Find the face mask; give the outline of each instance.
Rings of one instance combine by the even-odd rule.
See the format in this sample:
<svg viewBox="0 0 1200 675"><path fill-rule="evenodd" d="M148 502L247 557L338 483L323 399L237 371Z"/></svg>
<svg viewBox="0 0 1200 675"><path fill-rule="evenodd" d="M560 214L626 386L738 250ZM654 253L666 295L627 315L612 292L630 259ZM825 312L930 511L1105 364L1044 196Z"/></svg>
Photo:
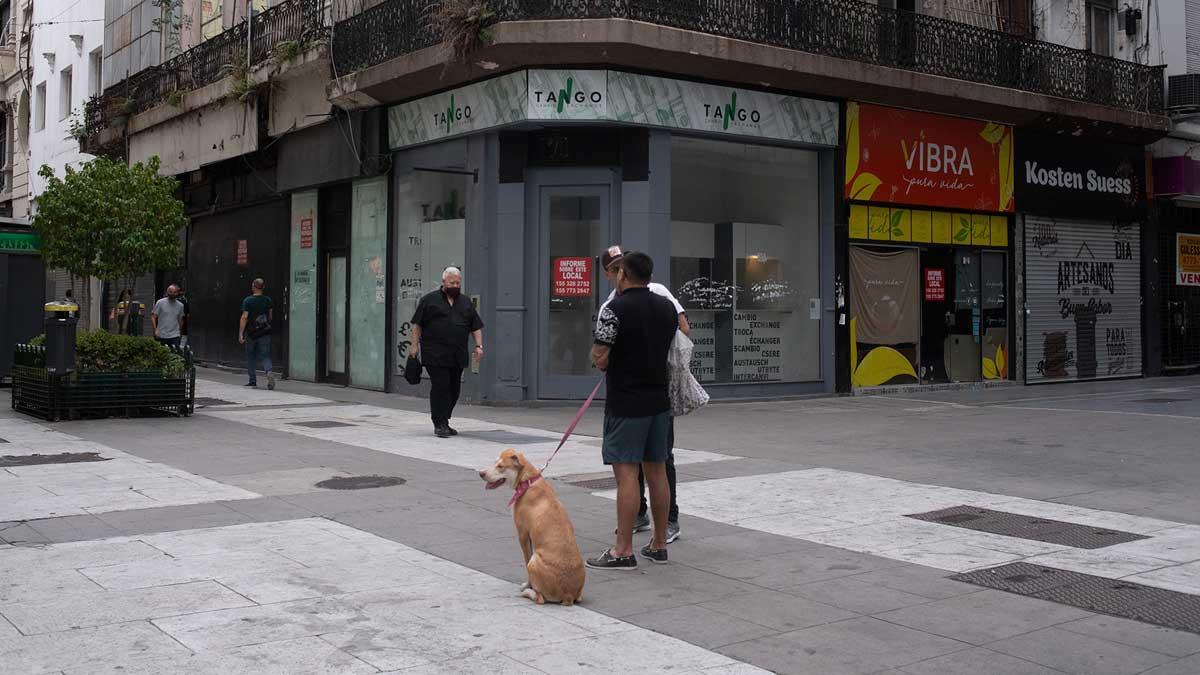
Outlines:
<svg viewBox="0 0 1200 675"><path fill-rule="evenodd" d="M444 291L449 299L457 299L461 292L461 288L457 287L445 287Z"/></svg>

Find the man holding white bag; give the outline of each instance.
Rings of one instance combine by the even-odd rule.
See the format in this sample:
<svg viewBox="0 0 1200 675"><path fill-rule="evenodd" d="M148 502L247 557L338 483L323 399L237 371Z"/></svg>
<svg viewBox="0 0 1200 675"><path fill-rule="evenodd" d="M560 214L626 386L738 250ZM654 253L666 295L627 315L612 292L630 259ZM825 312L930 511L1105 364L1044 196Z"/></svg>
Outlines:
<svg viewBox="0 0 1200 675"><path fill-rule="evenodd" d="M674 418L672 417L668 430L666 470L670 495L666 543L674 542L680 535L676 494L676 474L673 451L674 439ZM605 249L600 258L600 263L606 277L613 287L601 310L616 297L616 281L618 266L614 264L623 257L624 253L620 247L615 245ZM667 298L675 307L678 318L678 330L686 336L690 330L685 310L666 286L656 282L652 282L647 285L650 292ZM648 512L644 475L639 468L639 484L640 506L633 532L637 533L649 530L651 526Z"/></svg>

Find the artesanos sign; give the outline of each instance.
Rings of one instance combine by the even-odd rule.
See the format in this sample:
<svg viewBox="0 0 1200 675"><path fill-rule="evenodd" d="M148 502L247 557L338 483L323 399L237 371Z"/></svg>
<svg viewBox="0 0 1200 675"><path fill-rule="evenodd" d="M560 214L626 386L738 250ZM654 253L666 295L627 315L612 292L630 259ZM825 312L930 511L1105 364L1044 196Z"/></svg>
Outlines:
<svg viewBox="0 0 1200 675"><path fill-rule="evenodd" d="M1200 286L1200 235L1193 234L1177 233L1176 284L1184 286Z"/></svg>
<svg viewBox="0 0 1200 675"><path fill-rule="evenodd" d="M526 120L607 121L764 138L833 147L838 143L838 105L832 102L613 71L597 70L533 70L522 71L392 107L389 111L389 147L396 149Z"/></svg>
<svg viewBox="0 0 1200 675"><path fill-rule="evenodd" d="M1067 217L1134 218L1146 201L1145 154L1142 148L1075 138L1020 131L1017 136L1016 204L1022 212Z"/></svg>
<svg viewBox="0 0 1200 675"><path fill-rule="evenodd" d="M999 212L1013 211L1013 128L1001 124L856 103L847 106L847 136L845 196L852 200Z"/></svg>

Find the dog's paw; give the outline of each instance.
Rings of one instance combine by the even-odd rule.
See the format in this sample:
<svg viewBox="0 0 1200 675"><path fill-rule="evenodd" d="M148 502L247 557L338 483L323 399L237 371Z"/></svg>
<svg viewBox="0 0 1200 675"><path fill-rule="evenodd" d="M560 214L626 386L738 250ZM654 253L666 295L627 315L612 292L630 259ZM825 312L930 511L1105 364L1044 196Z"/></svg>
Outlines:
<svg viewBox="0 0 1200 675"><path fill-rule="evenodd" d="M521 586L520 590L523 592L531 587L530 582L526 582L521 585Z"/></svg>

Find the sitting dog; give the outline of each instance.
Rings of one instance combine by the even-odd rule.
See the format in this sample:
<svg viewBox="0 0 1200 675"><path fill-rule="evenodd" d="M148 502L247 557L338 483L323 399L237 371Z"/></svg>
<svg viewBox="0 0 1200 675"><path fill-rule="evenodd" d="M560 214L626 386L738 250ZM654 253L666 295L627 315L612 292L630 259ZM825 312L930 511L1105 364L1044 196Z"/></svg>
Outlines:
<svg viewBox="0 0 1200 675"><path fill-rule="evenodd" d="M585 581L585 569L576 541L571 521L549 482L543 479L540 473L522 454L508 448L501 453L493 466L478 472L489 490L508 484L515 490L511 503L518 538L525 558L528 582L522 585L522 595L540 604L548 601L570 606L579 600Z"/></svg>

